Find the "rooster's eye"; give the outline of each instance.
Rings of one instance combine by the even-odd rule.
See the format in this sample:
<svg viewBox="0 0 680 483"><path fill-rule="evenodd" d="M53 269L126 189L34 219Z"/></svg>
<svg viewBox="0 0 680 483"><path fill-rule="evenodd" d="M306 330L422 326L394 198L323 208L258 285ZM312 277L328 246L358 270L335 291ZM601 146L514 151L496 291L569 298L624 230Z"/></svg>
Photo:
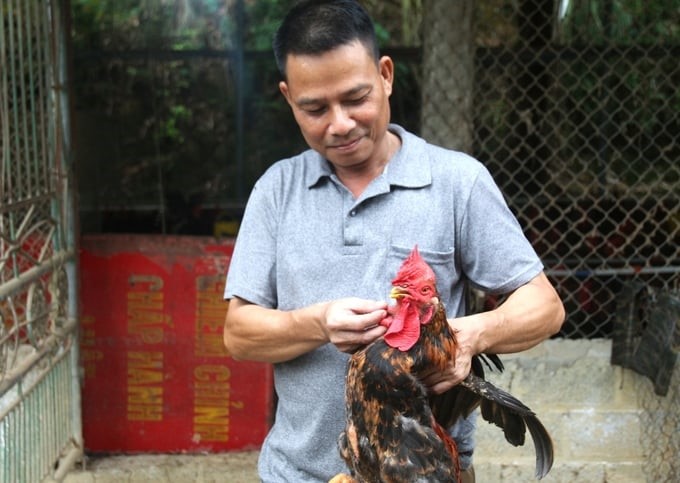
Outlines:
<svg viewBox="0 0 680 483"><path fill-rule="evenodd" d="M429 294L431 291L431 287L427 286L422 288L421 289L421 293L425 295Z"/></svg>

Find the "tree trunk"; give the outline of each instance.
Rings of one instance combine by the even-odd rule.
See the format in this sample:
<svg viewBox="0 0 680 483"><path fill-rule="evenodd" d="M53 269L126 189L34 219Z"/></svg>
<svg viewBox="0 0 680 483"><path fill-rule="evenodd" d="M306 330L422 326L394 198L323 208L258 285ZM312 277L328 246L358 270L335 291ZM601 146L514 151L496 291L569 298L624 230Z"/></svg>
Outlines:
<svg viewBox="0 0 680 483"><path fill-rule="evenodd" d="M446 147L471 153L473 138L473 108L474 58L475 50L473 16L474 0L425 0L423 8L423 68L421 133L428 141Z"/></svg>

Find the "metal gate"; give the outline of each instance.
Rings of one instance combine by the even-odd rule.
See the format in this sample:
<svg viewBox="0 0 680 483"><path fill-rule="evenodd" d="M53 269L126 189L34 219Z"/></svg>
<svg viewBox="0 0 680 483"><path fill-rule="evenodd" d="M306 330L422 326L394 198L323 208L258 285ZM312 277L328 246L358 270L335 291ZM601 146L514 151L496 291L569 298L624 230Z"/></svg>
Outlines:
<svg viewBox="0 0 680 483"><path fill-rule="evenodd" d="M70 158L69 102L67 88L68 0L1 0L0 5L0 483L33 482L61 478L82 454L78 373L76 237L73 174Z"/></svg>

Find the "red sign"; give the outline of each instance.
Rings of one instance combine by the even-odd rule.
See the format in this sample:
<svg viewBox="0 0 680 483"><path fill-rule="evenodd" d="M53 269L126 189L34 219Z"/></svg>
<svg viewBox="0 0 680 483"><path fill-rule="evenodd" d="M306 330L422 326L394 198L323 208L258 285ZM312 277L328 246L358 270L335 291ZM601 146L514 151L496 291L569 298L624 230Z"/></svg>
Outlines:
<svg viewBox="0 0 680 483"><path fill-rule="evenodd" d="M83 430L86 449L92 452L201 452L259 448L269 428L273 403L272 369L270 364L235 361L228 356L222 341L222 330L227 304L223 299L224 283L234 242L197 237L100 235L82 237L80 258L81 348L84 373L83 402Z"/></svg>

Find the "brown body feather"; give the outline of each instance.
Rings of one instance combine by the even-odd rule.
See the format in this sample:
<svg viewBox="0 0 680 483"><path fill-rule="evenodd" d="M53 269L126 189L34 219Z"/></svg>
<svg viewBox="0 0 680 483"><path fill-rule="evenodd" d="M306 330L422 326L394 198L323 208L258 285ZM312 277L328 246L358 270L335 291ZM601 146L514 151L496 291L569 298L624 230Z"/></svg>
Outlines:
<svg viewBox="0 0 680 483"><path fill-rule="evenodd" d="M434 366L444 369L449 355L455 351L455 339L451 337L429 337L430 330L426 330L415 345L406 352L390 347L381 339L353 354L350 361L347 376L346 395L347 427L340 439L340 451L357 480L368 483L430 481L457 482L458 460L454 442L450 438L442 439L447 431L439 427L430 406L430 400L427 389L419 379L417 374ZM449 327L437 327L434 322L428 329L447 331ZM445 316L435 318L446 320Z"/></svg>

